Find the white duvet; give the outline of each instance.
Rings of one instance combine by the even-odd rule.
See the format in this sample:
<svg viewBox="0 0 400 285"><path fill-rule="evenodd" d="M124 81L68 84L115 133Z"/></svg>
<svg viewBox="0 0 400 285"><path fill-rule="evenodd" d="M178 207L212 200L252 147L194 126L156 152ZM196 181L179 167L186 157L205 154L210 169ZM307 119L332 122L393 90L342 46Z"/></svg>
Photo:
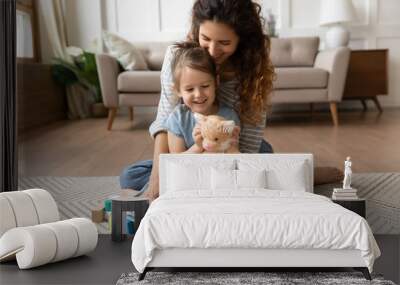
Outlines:
<svg viewBox="0 0 400 285"><path fill-rule="evenodd" d="M141 273L152 258L155 249L175 248L254 248L325 249L359 249L367 267L372 271L374 260L380 255L380 251L365 219L322 196L304 192L288 191L276 191L261 189L248 189L231 192L219 192L217 197L203 192L200 196L198 191L190 191L166 193L152 203L141 223L132 244L132 261L136 269Z"/></svg>

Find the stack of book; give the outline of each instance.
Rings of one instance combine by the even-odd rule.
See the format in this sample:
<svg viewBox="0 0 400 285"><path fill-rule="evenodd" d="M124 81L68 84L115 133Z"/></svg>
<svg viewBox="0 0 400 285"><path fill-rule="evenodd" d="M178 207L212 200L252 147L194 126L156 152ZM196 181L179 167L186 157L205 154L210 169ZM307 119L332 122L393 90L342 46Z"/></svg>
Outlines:
<svg viewBox="0 0 400 285"><path fill-rule="evenodd" d="M334 188L332 195L332 199L337 200L355 200L359 199L357 195L357 189L352 188L350 189Z"/></svg>

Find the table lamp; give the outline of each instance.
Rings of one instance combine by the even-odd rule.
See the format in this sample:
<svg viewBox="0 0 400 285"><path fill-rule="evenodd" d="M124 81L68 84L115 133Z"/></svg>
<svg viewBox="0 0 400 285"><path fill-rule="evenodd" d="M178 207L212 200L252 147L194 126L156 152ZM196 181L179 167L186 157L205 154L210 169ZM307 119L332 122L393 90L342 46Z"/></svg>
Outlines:
<svg viewBox="0 0 400 285"><path fill-rule="evenodd" d="M355 13L353 5L352 0L322 0L321 4L320 25L323 26L328 26L330 27L326 34L326 44L327 48L334 48L342 46L347 46L350 38L350 34L346 27L342 25L343 23L350 22L356 19Z"/></svg>

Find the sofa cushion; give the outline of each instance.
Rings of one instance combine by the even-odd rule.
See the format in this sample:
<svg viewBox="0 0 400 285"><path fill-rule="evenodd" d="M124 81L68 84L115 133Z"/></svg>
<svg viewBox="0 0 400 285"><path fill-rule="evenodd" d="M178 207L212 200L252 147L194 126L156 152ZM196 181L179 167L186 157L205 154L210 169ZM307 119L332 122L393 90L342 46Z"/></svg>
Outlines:
<svg viewBox="0 0 400 285"><path fill-rule="evenodd" d="M173 42L134 42L135 46L139 49L144 56L147 62L148 66L150 70L155 70L160 71L162 66L165 54L168 47L169 46L173 44Z"/></svg>
<svg viewBox="0 0 400 285"><path fill-rule="evenodd" d="M118 90L121 92L160 92L161 88L160 77L161 71L126 71L119 74L118 79Z"/></svg>
<svg viewBox="0 0 400 285"><path fill-rule="evenodd" d="M277 76L275 81L273 83L273 89L288 89L311 88L325 88L327 85L329 73L325 70L317 68L305 67L287 67L283 68L276 68L275 71Z"/></svg>
<svg viewBox="0 0 400 285"><path fill-rule="evenodd" d="M147 70L148 68L146 61L144 57L140 51L131 43L123 38L115 34L103 30L103 37L104 43L109 53L119 61L122 66L125 70Z"/></svg>
<svg viewBox="0 0 400 285"><path fill-rule="evenodd" d="M299 37L295 38L271 38L271 58L272 62L275 67L286 67L309 66L313 66L316 55L318 51L319 41L319 37Z"/></svg>
<svg viewBox="0 0 400 285"><path fill-rule="evenodd" d="M328 102L328 93L327 89L275 89L271 94L271 101L272 105L276 104L299 103L307 103Z"/></svg>

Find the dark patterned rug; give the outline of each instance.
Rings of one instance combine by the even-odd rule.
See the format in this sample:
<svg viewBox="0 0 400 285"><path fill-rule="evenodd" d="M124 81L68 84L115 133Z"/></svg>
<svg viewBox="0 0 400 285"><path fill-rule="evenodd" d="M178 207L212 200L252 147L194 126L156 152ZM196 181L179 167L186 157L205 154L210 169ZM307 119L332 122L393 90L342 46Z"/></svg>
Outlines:
<svg viewBox="0 0 400 285"><path fill-rule="evenodd" d="M138 273L132 273L122 274L115 285L135 285L154 284L161 285L168 284L172 285L195 284L232 285L236 284L241 285L252 284L283 285L312 284L339 285L362 284L396 285L392 281L384 280L382 276L378 275L372 275L373 281L366 280L360 272L271 272L148 272L144 280L138 282Z"/></svg>

